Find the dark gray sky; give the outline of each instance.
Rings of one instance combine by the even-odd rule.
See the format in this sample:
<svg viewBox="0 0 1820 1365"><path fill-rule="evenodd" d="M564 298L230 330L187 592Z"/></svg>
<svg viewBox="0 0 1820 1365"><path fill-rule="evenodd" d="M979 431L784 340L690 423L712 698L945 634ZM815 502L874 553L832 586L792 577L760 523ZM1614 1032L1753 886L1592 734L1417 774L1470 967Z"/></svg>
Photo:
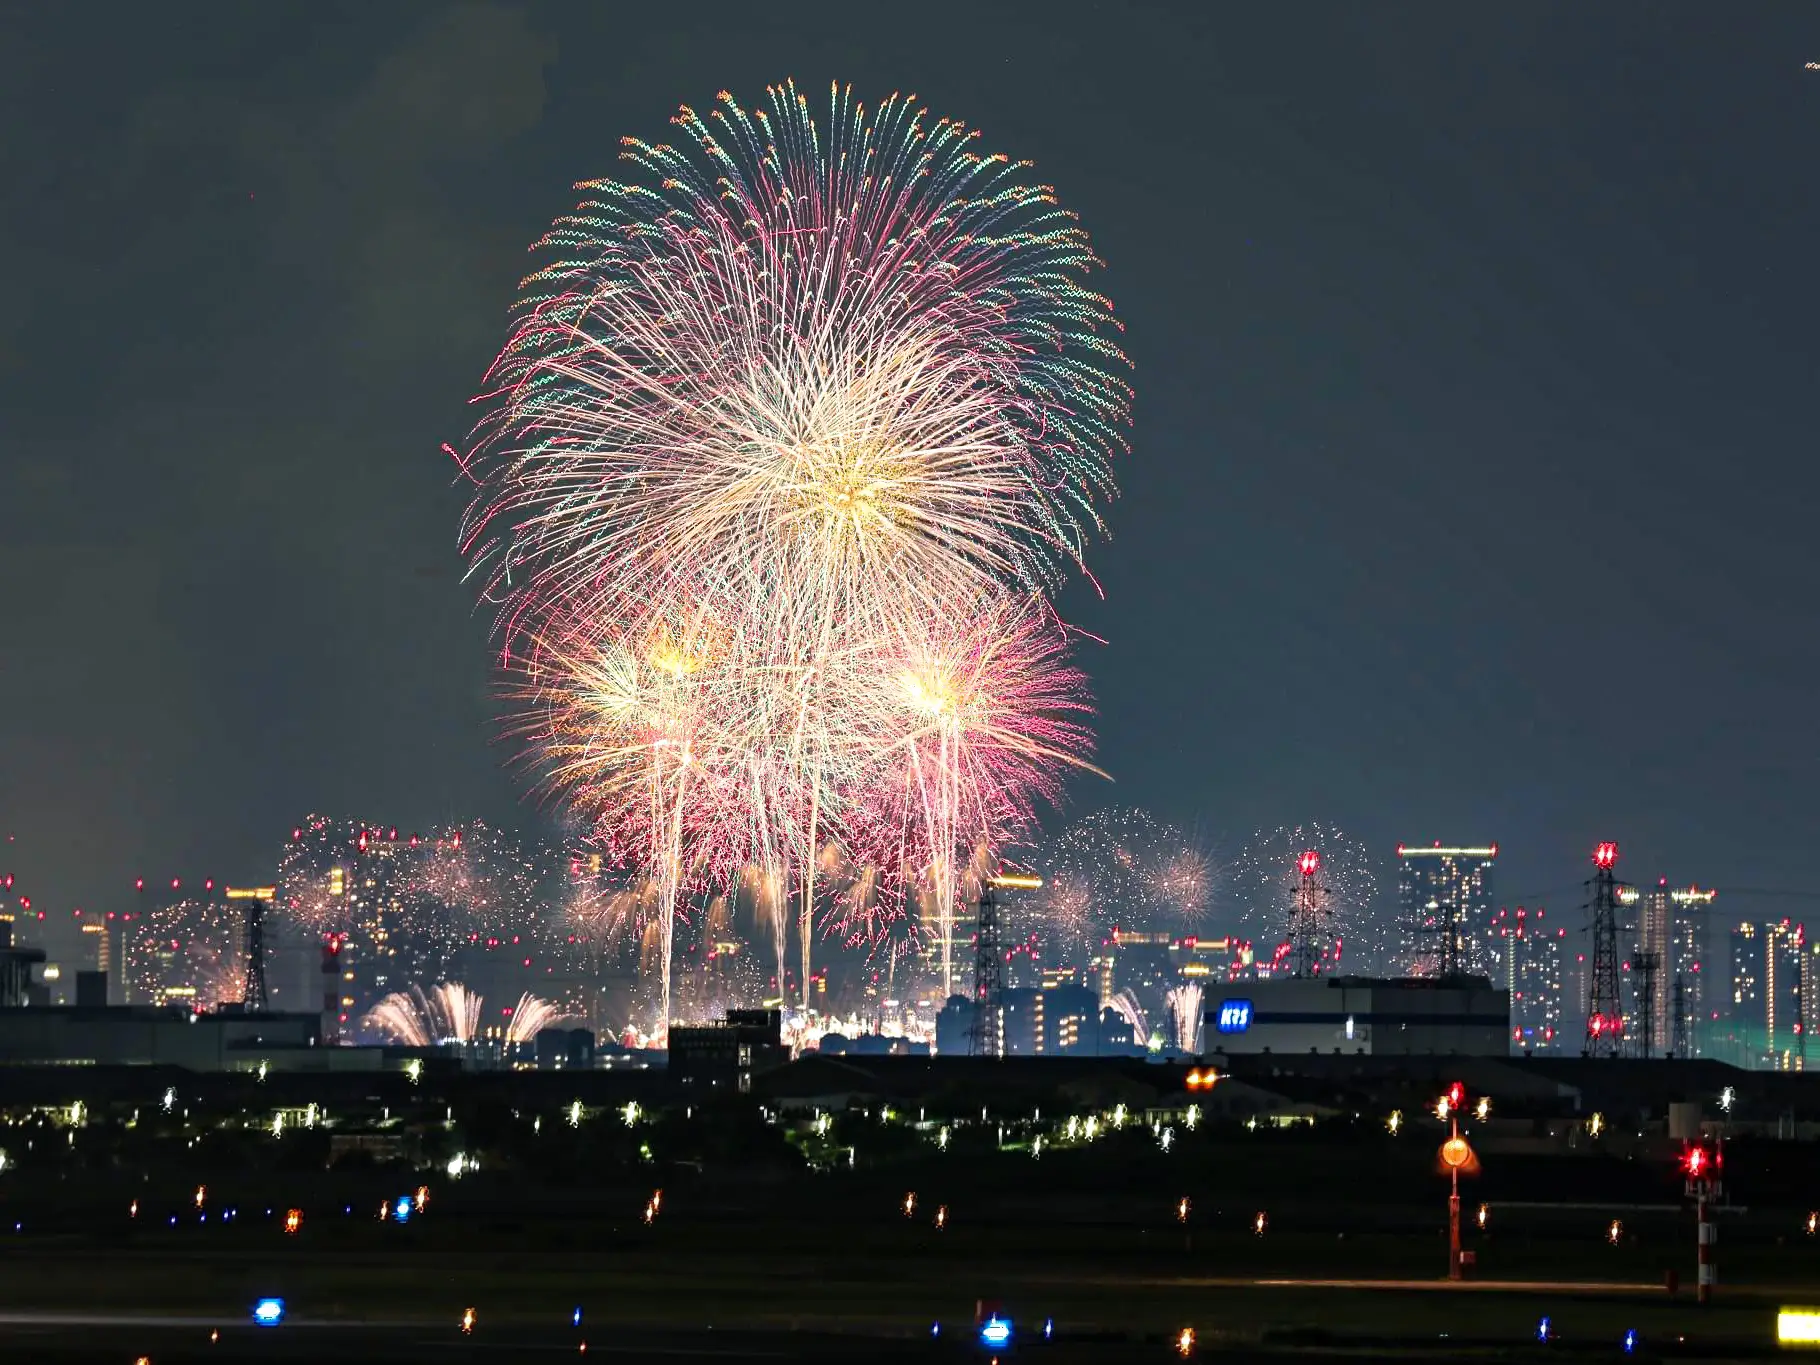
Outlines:
<svg viewBox="0 0 1820 1365"><path fill-rule="evenodd" d="M457 494L439 447L467 430L466 400L498 341L526 247L582 178L613 173L621 134L661 137L676 103L839 76L870 98L903 88L1037 165L1094 231L1137 367L1138 423L1109 542L1092 559L1108 600L1076 592L1065 609L1110 642L1090 654L1112 787L1082 786L1074 809L1125 801L1240 839L1257 825L1334 820L1388 852L1399 839L1499 839L1507 894L1577 882L1594 839L1618 838L1631 875L1786 888L1810 875L1815 827L1814 447L1820 98L1820 12L1807 5L1122 5L345 5L8 5L0 27L0 827L18 840L0 853L48 908L113 905L139 870L262 876L293 820L310 808L413 825L469 816L533 823L491 737L486 633L456 575Z"/></svg>

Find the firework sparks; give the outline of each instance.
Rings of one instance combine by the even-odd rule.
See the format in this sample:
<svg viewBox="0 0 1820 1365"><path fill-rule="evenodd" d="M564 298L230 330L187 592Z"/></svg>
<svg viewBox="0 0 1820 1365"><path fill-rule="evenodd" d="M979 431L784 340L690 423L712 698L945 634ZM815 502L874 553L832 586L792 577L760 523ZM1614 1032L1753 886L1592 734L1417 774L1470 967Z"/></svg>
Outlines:
<svg viewBox="0 0 1820 1365"><path fill-rule="evenodd" d="M446 1043L467 1044L493 1037L508 1045L528 1044L541 1029L562 1017L553 1005L526 992L515 1006L503 1012L503 1023L495 1026L486 1021L483 998L460 983L441 983L427 993L418 987L386 996L362 1019L364 1029L405 1046L431 1047Z"/></svg>
<svg viewBox="0 0 1820 1365"><path fill-rule="evenodd" d="M1371 964L1378 951L1373 920L1378 884L1371 857L1364 845L1333 825L1312 822L1257 833L1241 853L1228 882L1243 935L1258 944L1258 957L1287 972L1286 940L1302 886L1300 860L1308 851L1317 854L1319 893L1318 955L1314 970L1324 973L1336 970L1342 960Z"/></svg>
<svg viewBox="0 0 1820 1365"><path fill-rule="evenodd" d="M1213 859L1195 838L1139 809L1110 809L1071 824L1046 850L1045 861L1052 874L1036 909L1040 921L1034 926L1068 957L1093 948L1116 927L1151 932L1166 928L1193 929L1205 916L1214 880Z"/></svg>
<svg viewBox="0 0 1820 1365"><path fill-rule="evenodd" d="M1134 993L1128 987L1115 993L1106 1000L1106 1008L1117 1014L1132 1030L1133 1041L1141 1046L1146 1045L1150 1038L1150 1025L1146 1012Z"/></svg>
<svg viewBox="0 0 1820 1365"><path fill-rule="evenodd" d="M1174 1048L1183 1053L1196 1054L1200 1052L1204 1012L1203 987L1197 983L1187 983L1171 988L1166 995L1166 1004Z"/></svg>
<svg viewBox="0 0 1820 1365"><path fill-rule="evenodd" d="M974 849L996 847L1087 753L1078 682L1037 605L1098 531L1131 401L1110 302L1083 283L1099 266L1084 232L1047 187L1022 180L1023 164L978 151L976 133L895 96L870 113L837 85L826 120L788 83L751 112L723 93L707 116L682 108L679 145L624 142L628 179L584 183L588 199L543 238L544 266L528 279L511 337L488 376L483 416L461 468L477 487L462 539L523 678L518 739L561 799L588 813L600 847L652 885L661 1033L669 1018L676 919L690 896L742 885L772 932L781 988L788 930L795 921L805 1005L818 902L851 937L897 924L898 889L931 908L949 986L953 907ZM829 867L858 871L825 887Z"/></svg>

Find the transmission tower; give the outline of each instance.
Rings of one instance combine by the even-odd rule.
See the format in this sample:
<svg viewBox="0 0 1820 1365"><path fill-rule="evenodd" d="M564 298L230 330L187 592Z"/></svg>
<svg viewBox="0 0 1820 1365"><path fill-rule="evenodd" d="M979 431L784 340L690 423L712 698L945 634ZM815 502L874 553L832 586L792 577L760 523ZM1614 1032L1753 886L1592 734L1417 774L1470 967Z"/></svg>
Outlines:
<svg viewBox="0 0 1820 1365"><path fill-rule="evenodd" d="M1670 1052L1671 1056L1684 1058L1691 1055L1690 1032L1684 975L1678 972L1673 980L1672 995L1673 1019Z"/></svg>
<svg viewBox="0 0 1820 1365"><path fill-rule="evenodd" d="M1640 951L1635 955L1636 993L1639 1033L1637 1041L1639 1056L1647 1060L1653 1056L1656 1019L1655 983L1660 966L1660 957L1657 953Z"/></svg>
<svg viewBox="0 0 1820 1365"><path fill-rule="evenodd" d="M1326 919L1325 901L1329 891L1318 882L1320 859L1318 851L1308 850L1300 854L1296 864L1299 880L1291 913L1288 936L1291 976L1299 978L1314 976L1318 970L1323 949L1321 931Z"/></svg>
<svg viewBox="0 0 1820 1365"><path fill-rule="evenodd" d="M264 914L266 906L275 895L275 888L267 887L246 889L229 887L226 892L228 899L243 901L245 906L245 951L246 957L242 1000L244 1008L250 1012L263 1012L269 1009L269 997L266 975L264 929Z"/></svg>
<svg viewBox="0 0 1820 1365"><path fill-rule="evenodd" d="M1614 869L1618 854L1617 844L1604 841L1596 846L1593 857L1595 872L1587 884L1590 891L1589 909L1593 952L1589 988L1585 1052L1590 1056L1611 1058L1621 1054L1623 1035L1623 1011L1619 985L1617 882Z"/></svg>

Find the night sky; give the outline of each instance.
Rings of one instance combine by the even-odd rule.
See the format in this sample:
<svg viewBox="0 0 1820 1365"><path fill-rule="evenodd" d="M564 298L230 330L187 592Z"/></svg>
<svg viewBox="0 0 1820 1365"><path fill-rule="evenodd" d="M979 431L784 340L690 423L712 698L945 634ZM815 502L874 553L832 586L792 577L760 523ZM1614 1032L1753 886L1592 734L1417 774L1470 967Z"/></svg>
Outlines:
<svg viewBox="0 0 1820 1365"><path fill-rule="evenodd" d="M1820 95L1820 12L1807 5L1121 5L346 5L310 4L7 7L0 34L0 829L17 837L0 855L51 912L125 904L134 875L268 877L282 836L309 809L412 826L470 817L538 826L494 736L487 627L459 579L452 463L532 241L582 178L614 174L620 136L665 137L673 108L730 89L751 106L769 80L850 81L868 102L901 88L1036 165L1093 232L1136 366L1137 422L1108 541L1090 557L1107 597L1072 591L1064 612L1108 641L1089 652L1107 783L1078 782L1071 811L1130 802L1239 844L1257 826L1332 820L1390 854L1399 840L1499 840L1501 900L1576 884L1596 838L1620 840L1628 876L1774 889L1808 885L1816 825L1814 460Z"/></svg>

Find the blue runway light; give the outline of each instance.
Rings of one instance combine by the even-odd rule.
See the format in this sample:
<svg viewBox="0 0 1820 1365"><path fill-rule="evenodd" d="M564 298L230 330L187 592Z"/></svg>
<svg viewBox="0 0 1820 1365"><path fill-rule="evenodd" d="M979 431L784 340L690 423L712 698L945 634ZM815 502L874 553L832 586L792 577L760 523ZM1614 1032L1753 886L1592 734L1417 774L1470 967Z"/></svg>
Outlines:
<svg viewBox="0 0 1820 1365"><path fill-rule="evenodd" d="M393 1209L393 1214L396 1221L400 1223L408 1222L411 1216L414 1202L410 1196L402 1196L396 1202Z"/></svg>
<svg viewBox="0 0 1820 1365"><path fill-rule="evenodd" d="M276 1327L283 1321L285 1310L284 1300L280 1298L265 1298L258 1301L253 1308L252 1314L255 1324L262 1327Z"/></svg>
<svg viewBox="0 0 1820 1365"><path fill-rule="evenodd" d="M1053 1318L1045 1319L1043 1330L1043 1335L1045 1340L1052 1339L1054 1328Z"/></svg>
<svg viewBox="0 0 1820 1365"><path fill-rule="evenodd" d="M573 1309L572 1318L572 1325L579 1327L582 1321L583 1309L578 1306Z"/></svg>
<svg viewBox="0 0 1820 1365"><path fill-rule="evenodd" d="M980 1340L986 1346L993 1349L1001 1349L1009 1343L1012 1336L1012 1323L995 1315L987 1319L980 1329Z"/></svg>
<svg viewBox="0 0 1820 1365"><path fill-rule="evenodd" d="M1637 1345L1638 1337L1635 1329L1628 1329L1623 1340L1623 1348L1626 1353L1634 1353Z"/></svg>
<svg viewBox="0 0 1820 1365"><path fill-rule="evenodd" d="M1545 1343L1550 1340L1551 1330L1551 1323L1549 1317L1545 1316L1540 1319L1537 1329L1537 1340Z"/></svg>

